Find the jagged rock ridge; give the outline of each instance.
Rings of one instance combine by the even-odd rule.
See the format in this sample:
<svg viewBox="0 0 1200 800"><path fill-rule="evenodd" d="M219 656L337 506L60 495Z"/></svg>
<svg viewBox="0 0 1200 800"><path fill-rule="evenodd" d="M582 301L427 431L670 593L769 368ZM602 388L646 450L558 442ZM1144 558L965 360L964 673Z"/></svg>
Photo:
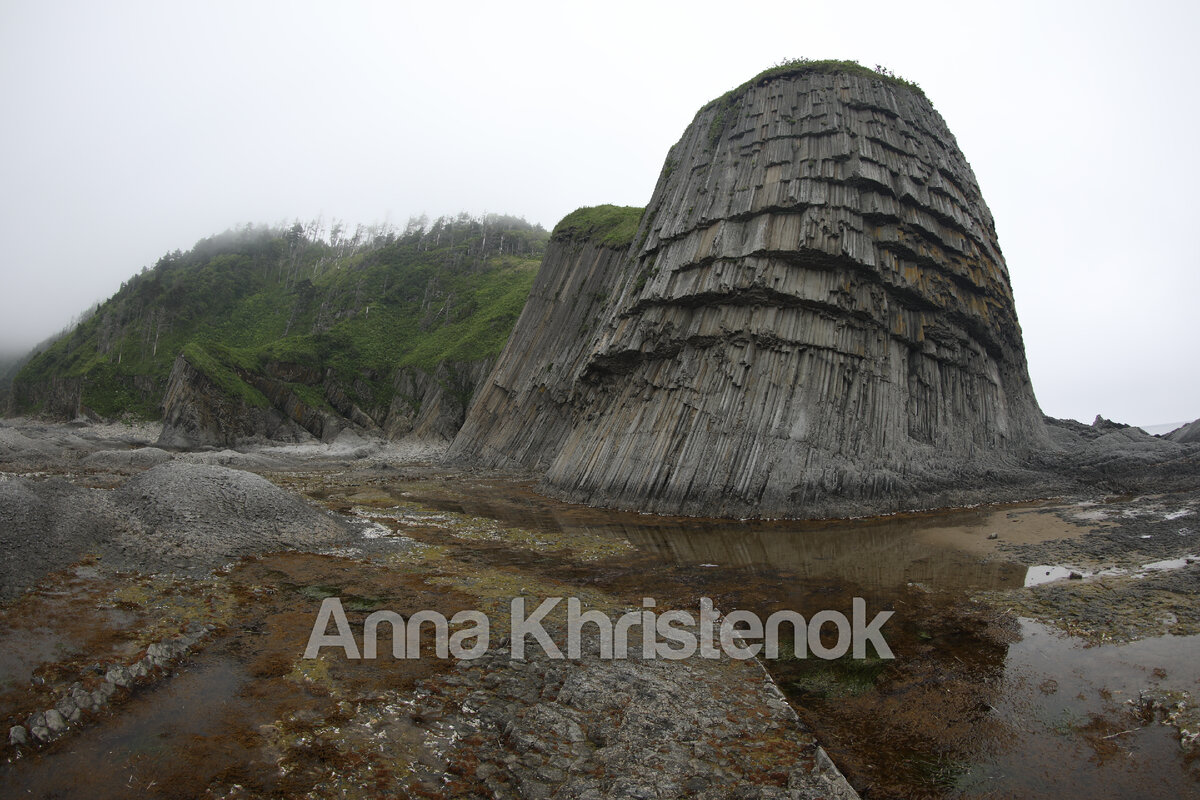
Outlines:
<svg viewBox="0 0 1200 800"><path fill-rule="evenodd" d="M1007 270L975 178L943 120L920 92L880 77L806 68L769 74L703 108L670 153L634 241L622 252L565 236L553 238L526 309L450 453L486 463L545 469L543 489L569 500L670 513L747 516L814 516L858 514L971 501L1001 476L1016 472L1023 453L1051 446L1030 383Z"/></svg>

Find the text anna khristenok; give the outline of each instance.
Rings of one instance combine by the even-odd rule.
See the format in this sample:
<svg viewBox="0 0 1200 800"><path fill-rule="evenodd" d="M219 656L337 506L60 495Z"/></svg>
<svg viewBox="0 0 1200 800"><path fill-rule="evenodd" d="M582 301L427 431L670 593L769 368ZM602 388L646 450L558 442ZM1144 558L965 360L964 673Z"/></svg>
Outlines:
<svg viewBox="0 0 1200 800"><path fill-rule="evenodd" d="M789 643L787 657L833 659L849 654L854 658L865 659L869 642L881 659L895 658L881 630L894 611L879 611L867 622L866 601L853 597L850 617L837 610L820 610L807 619L795 611L783 610L772 613L764 620L751 611L736 610L722 616L708 597L700 599L698 616L681 609L655 613L656 600L644 597L643 608L613 618L596 609L584 611L579 598L566 598L566 653L559 647L543 624L564 598L548 597L527 615L525 597L514 597L510 604L511 657L522 660L531 641L550 658L580 658L585 637L596 637L602 659L625 659L639 643L641 658L677 660L691 657L748 659L757 656L772 659L780 657L780 641ZM491 620L479 610L460 611L449 618L434 610L421 610L404 619L398 612L378 610L365 617L360 636L356 636L337 596L323 599L304 653L304 658L316 658L323 648L340 648L348 659L377 659L381 639L389 641L392 658L421 658L421 632L432 628L436 658L474 659L483 655L490 647Z"/></svg>

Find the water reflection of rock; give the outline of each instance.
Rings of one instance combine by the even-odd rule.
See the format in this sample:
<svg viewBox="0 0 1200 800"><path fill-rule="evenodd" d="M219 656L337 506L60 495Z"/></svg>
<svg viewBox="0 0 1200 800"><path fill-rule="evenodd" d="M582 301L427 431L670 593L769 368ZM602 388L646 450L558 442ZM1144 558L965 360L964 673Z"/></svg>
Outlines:
<svg viewBox="0 0 1200 800"><path fill-rule="evenodd" d="M432 507L492 518L508 525L624 537L640 549L673 563L689 565L713 564L718 567L765 568L788 571L802 578L837 579L874 589L886 589L914 582L946 589L992 590L1022 587L1025 577L1025 566L1010 562L984 559L977 555L929 542L922 534L937 528L970 528L984 524L992 512L986 510L823 522L736 522L646 515L565 504L508 487L503 493L497 487L458 485L454 497L406 497Z"/></svg>
<svg viewBox="0 0 1200 800"><path fill-rule="evenodd" d="M720 566L754 567L759 565L790 571L803 578L839 579L879 590L912 582L927 584L943 589L997 589L1021 587L1026 568L1010 562L980 560L978 556L944 547L935 547L919 541L912 532L875 524L825 531L775 529L759 530L741 528L664 526L624 527L619 531L639 548L648 549L678 563L713 564Z"/></svg>

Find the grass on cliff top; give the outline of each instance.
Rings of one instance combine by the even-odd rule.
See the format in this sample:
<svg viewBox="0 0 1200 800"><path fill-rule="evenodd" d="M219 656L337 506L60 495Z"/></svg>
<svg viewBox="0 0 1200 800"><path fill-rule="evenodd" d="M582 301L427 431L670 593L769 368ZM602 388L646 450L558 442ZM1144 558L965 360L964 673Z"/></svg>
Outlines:
<svg viewBox="0 0 1200 800"><path fill-rule="evenodd" d="M886 68L879 66L875 69L864 66L853 60L815 60L804 58L783 61L765 70L744 83L705 105L702 111L716 106L729 103L753 86L764 84L777 78L812 73L840 73L879 80L889 84L907 89L925 97L924 93L918 84L896 75Z"/></svg>
<svg viewBox="0 0 1200 800"><path fill-rule="evenodd" d="M564 217L554 228L551 236L556 239L565 238L590 240L609 247L627 247L635 238L644 209L636 207L626 207L610 205L601 205L593 207L582 207Z"/></svg>

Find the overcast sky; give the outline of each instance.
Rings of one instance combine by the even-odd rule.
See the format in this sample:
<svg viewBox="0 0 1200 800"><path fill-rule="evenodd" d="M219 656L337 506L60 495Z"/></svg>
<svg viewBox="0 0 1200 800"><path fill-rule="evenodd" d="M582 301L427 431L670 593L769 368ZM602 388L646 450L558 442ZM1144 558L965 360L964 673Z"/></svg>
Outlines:
<svg viewBox="0 0 1200 800"><path fill-rule="evenodd" d="M1189 2L972 3L640 2L571 3L239 2L0 2L0 351L32 346L164 253L239 224L313 219L403 224L411 215L500 212L550 226L575 207L604 203L646 205L666 154L701 105L781 60L798 57L851 59L884 66L921 84L958 139L992 210L1013 283L1035 389L1044 412L1089 421L1097 413L1136 425L1180 421L1200 416L1200 375L1194 356L1200 337L1200 259L1195 240L1200 161L1195 41L1200 31L1200 4Z"/></svg>

